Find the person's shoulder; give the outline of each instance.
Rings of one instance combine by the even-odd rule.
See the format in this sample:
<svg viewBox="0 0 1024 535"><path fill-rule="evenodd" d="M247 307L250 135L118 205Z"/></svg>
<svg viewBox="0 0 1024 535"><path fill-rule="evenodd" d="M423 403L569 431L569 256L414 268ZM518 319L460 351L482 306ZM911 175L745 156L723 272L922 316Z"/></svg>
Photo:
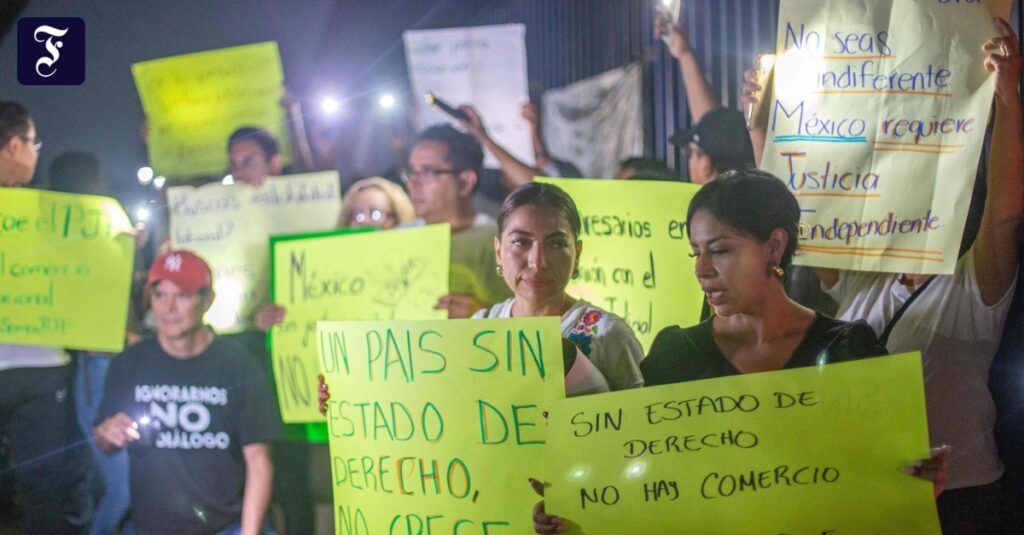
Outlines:
<svg viewBox="0 0 1024 535"><path fill-rule="evenodd" d="M262 368L257 356L256 356L241 344L225 336L216 336L209 346L206 350L206 355L223 367L233 370L244 372L262 373Z"/></svg>
<svg viewBox="0 0 1024 535"><path fill-rule="evenodd" d="M822 332L827 343L826 348L835 360L846 360L886 355L887 351L878 338L875 332L865 320L843 321L819 313L816 318L814 328Z"/></svg>

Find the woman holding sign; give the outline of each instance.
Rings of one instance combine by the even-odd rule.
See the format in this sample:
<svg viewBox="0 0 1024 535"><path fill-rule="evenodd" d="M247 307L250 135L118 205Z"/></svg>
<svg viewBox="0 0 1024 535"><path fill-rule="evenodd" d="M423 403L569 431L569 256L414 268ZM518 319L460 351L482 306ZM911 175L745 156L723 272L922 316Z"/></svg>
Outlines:
<svg viewBox="0 0 1024 535"><path fill-rule="evenodd" d="M497 220L499 234L494 241L497 269L516 296L474 314L473 318L498 318L548 316L561 316L562 337L578 348L566 362L566 396L641 387L644 382L638 367L644 353L632 330L624 320L581 299L574 298L564 291L570 280L578 275L578 264L583 242L579 238L581 219L574 202L563 190L554 185L542 183L529 183L516 188L506 197Z"/></svg>
<svg viewBox="0 0 1024 535"><path fill-rule="evenodd" d="M473 318L492 318L560 316L564 346L567 397L644 386L639 364L643 357L643 351L631 328L620 318L581 299L573 298L564 291L576 271L583 243L578 239L582 221L574 202L562 189L547 183L527 183L513 190L505 200L497 221L499 234L494 241L497 269L516 296L476 313ZM330 394L321 375L319 396L321 413L325 411Z"/></svg>
<svg viewBox="0 0 1024 535"><path fill-rule="evenodd" d="M887 354L869 326L863 322L846 323L814 312L787 298L782 280L796 249L800 211L798 203L781 180L756 169L729 172L706 185L695 195L688 209L686 226L696 260L696 275L715 314L704 322L687 328L669 327L657 334L647 358L640 365L647 386L842 362ZM936 494L941 492L945 477L946 448L934 449L932 458L919 461L906 469L910 474L935 482ZM545 513L543 501L535 506L533 517L537 533L559 533L568 528L560 518ZM544 489L538 481L530 480L539 494Z"/></svg>

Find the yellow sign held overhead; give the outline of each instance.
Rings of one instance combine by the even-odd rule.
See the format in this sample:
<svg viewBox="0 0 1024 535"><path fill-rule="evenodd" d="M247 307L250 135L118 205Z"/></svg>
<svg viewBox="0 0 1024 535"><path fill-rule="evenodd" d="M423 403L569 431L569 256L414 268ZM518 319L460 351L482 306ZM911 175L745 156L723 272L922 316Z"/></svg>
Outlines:
<svg viewBox="0 0 1024 535"><path fill-rule="evenodd" d="M711 533L722 534L775 533L940 533L932 483L907 475L902 469L929 454L920 354L915 353L773 372L749 374L575 398L554 404L548 422L546 511L572 522L570 533Z"/></svg>
<svg viewBox="0 0 1024 535"><path fill-rule="evenodd" d="M999 35L992 16L1008 17L1009 2L910 0L894 2L856 2L841 0L784 0L780 5L772 97L768 107L767 138L761 166L784 181L800 202L802 216L799 264L831 268L904 273L952 273L956 263L992 100L994 77L985 71L983 42Z"/></svg>
<svg viewBox="0 0 1024 535"><path fill-rule="evenodd" d="M564 396L564 375L558 317L400 322L319 322L317 334L321 367L332 394L327 415L334 487L335 518L338 533L496 533L526 533L531 531L530 507L538 500L527 482L528 475L542 473L546 405Z"/></svg>
<svg viewBox="0 0 1024 535"><path fill-rule="evenodd" d="M359 232L351 229L319 234L276 237L271 239L272 301L286 309L285 322L270 329L271 352L282 417L285 422L322 422L317 400L317 375L319 368L316 343L316 324L324 320L399 320L444 319L447 311L434 309L439 297L447 293L449 265L450 227L444 224L382 232Z"/></svg>
<svg viewBox="0 0 1024 535"><path fill-rule="evenodd" d="M243 125L266 128L279 141L284 161L290 162L290 139L281 102L284 92L284 78L277 42L265 42L254 44L151 60L132 65L132 72L147 121L149 162L156 173L172 177L190 177L224 173L228 169L227 140L232 132Z"/></svg>
<svg viewBox="0 0 1024 535"><path fill-rule="evenodd" d="M123 348L132 277L135 242L130 221L117 201L106 197L49 192L31 189L4 188L0 198L0 343L72 348L117 353Z"/></svg>

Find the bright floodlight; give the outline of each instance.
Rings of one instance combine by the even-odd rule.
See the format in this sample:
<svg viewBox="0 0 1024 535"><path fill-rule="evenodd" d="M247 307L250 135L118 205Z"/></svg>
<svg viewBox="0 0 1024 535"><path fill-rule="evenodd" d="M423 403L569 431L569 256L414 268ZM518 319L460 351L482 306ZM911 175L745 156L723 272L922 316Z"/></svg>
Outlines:
<svg viewBox="0 0 1024 535"><path fill-rule="evenodd" d="M146 166L140 168L137 173L137 177L140 184L144 185L148 185L152 181L154 177L154 173L152 168Z"/></svg>
<svg viewBox="0 0 1024 535"><path fill-rule="evenodd" d="M325 114L332 115L338 111L340 107L339 102L335 98L331 97L325 97L321 102L321 109Z"/></svg>
<svg viewBox="0 0 1024 535"><path fill-rule="evenodd" d="M389 94L383 94L379 100L379 106L383 109L387 110L393 108L395 104L395 99L393 95Z"/></svg>
<svg viewBox="0 0 1024 535"><path fill-rule="evenodd" d="M163 188L165 184L166 180L166 177L162 176L156 176L152 181L155 188L159 190Z"/></svg>
<svg viewBox="0 0 1024 535"><path fill-rule="evenodd" d="M148 221L150 214L149 210L144 207L139 207L135 213L137 222L144 222Z"/></svg>

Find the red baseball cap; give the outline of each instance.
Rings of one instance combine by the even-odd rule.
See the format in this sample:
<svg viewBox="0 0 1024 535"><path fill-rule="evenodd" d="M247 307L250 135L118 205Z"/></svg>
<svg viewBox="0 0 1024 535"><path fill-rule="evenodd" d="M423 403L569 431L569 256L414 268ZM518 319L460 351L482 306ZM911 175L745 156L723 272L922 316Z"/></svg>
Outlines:
<svg viewBox="0 0 1024 535"><path fill-rule="evenodd" d="M145 289L147 290L157 283L162 280L168 280L174 283L183 291L188 294L197 293L200 289L212 287L212 277L210 268L204 260L192 252L185 250L173 250L159 256L154 262L151 267Z"/></svg>

